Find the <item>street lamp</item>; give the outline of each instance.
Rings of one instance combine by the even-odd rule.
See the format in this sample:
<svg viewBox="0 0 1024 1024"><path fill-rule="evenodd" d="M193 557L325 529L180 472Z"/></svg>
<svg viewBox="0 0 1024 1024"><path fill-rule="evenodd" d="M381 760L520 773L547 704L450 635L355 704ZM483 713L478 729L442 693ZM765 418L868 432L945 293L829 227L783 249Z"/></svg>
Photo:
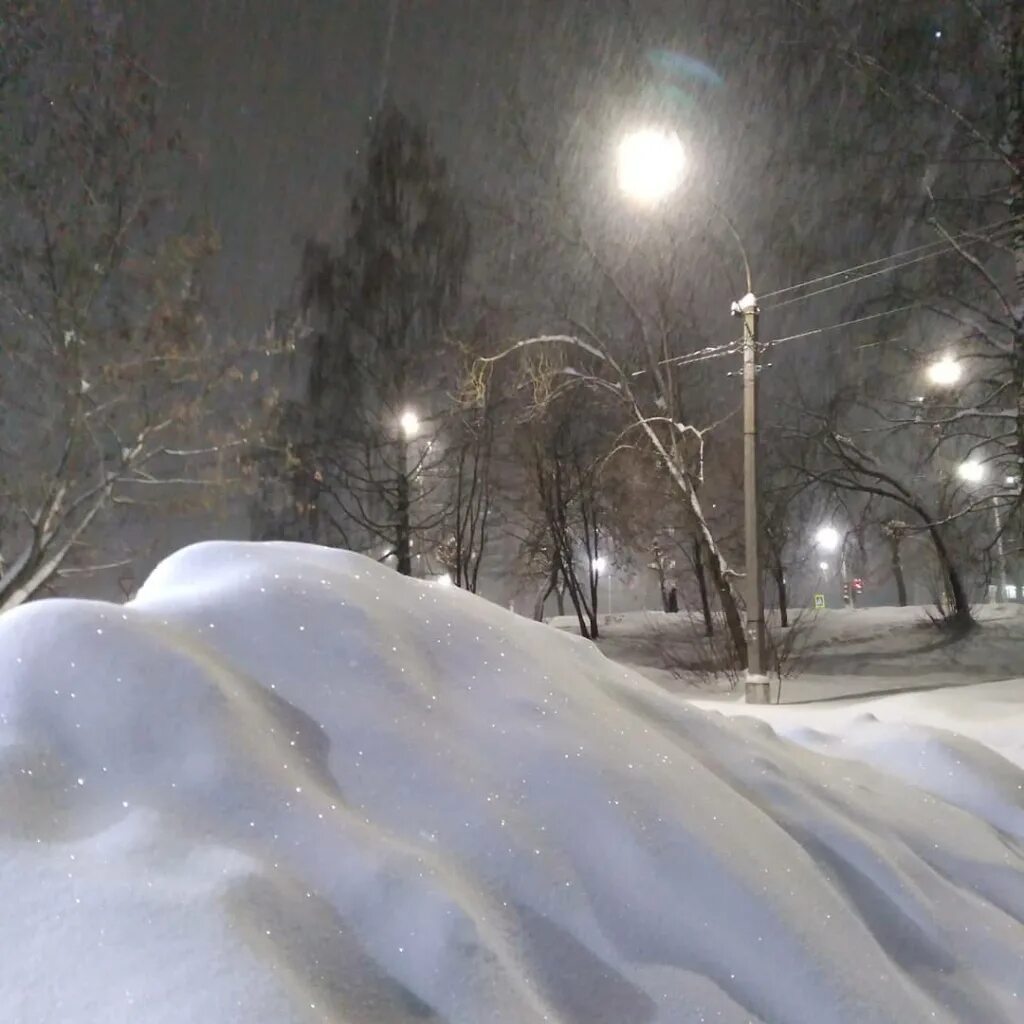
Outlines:
<svg viewBox="0 0 1024 1024"><path fill-rule="evenodd" d="M926 373L930 382L941 387L949 387L958 383L962 376L963 372L961 364L950 356L946 355L928 366Z"/></svg>
<svg viewBox="0 0 1024 1024"><path fill-rule="evenodd" d="M618 178L620 187L625 194L642 203L653 204L671 194L679 184L685 165L685 157L681 141L674 131L655 128L644 128L631 131L622 138L618 150Z"/></svg>
<svg viewBox="0 0 1024 1024"><path fill-rule="evenodd" d="M818 547L827 552L833 552L837 550L841 540L839 532L833 526L823 526L815 533L815 539Z"/></svg>
<svg viewBox="0 0 1024 1024"><path fill-rule="evenodd" d="M996 547L1000 575L999 600L1005 602L1009 589L1005 549L1003 537L1003 523L997 495L992 493L991 502L996 538ZM972 458L961 463L957 468L957 473L964 482L971 485L981 484L987 476L987 467L979 460ZM1006 484L1016 483L1016 477L1005 477Z"/></svg>
<svg viewBox="0 0 1024 1024"><path fill-rule="evenodd" d="M847 592L849 593L849 604L853 607L853 590L847 591L847 566L845 548L841 534L836 528L830 525L826 525L819 528L815 534L815 542L820 550L830 553L840 550L839 569L841 591L845 603ZM827 571L828 565L825 561L820 563L823 572Z"/></svg>
<svg viewBox="0 0 1024 1024"><path fill-rule="evenodd" d="M961 479L970 484L978 484L984 481L987 474L985 465L981 462L975 459L970 459L961 463L958 467L957 472Z"/></svg>
<svg viewBox="0 0 1024 1024"><path fill-rule="evenodd" d="M410 444L419 432L421 424L418 415L408 407L401 414L398 420L401 436L398 443L395 491L395 546L396 568L401 575L412 575L412 540L409 454Z"/></svg>
<svg viewBox="0 0 1024 1024"><path fill-rule="evenodd" d="M591 559L590 565L592 574L596 583L605 572L608 565L607 559L603 556L598 556ZM606 576L607 582L607 613L611 615L611 573Z"/></svg>
<svg viewBox="0 0 1024 1024"><path fill-rule="evenodd" d="M769 703L771 686L765 673L765 634L760 553L759 496L757 482L757 454L758 438L757 393L758 373L757 358L759 307L753 287L749 260L742 240L728 213L709 200L708 205L724 223L735 242L743 261L747 290L745 295L731 306L732 315L742 318L744 471L745 594L747 673L745 696L748 703ZM631 131L620 142L618 152L618 175L620 187L625 194L645 204L653 204L675 191L681 181L686 161L681 141L674 131L654 127Z"/></svg>
<svg viewBox="0 0 1024 1024"><path fill-rule="evenodd" d="M410 409L406 409L401 415L399 422L404 437L408 440L415 438L418 434L420 429L420 421L416 413Z"/></svg>

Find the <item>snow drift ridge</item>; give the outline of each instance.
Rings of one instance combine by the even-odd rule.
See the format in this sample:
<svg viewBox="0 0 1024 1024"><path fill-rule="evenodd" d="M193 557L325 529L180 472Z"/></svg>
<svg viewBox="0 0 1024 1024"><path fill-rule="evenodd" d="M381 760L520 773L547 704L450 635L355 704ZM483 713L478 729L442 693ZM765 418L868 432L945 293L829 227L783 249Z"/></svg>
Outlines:
<svg viewBox="0 0 1024 1024"><path fill-rule="evenodd" d="M1020 835L855 761L827 757L780 740L765 723L710 715L671 698L580 642L452 589L404 579L358 555L299 545L208 543L183 550L159 566L133 603L47 601L0 618L0 931L0 1017L6 1021L402 1022L608 1024L698 1021L830 1022L1017 1021L1024 996L1024 892ZM1002 762L1000 821L1013 820L1006 802L1015 766Z"/></svg>

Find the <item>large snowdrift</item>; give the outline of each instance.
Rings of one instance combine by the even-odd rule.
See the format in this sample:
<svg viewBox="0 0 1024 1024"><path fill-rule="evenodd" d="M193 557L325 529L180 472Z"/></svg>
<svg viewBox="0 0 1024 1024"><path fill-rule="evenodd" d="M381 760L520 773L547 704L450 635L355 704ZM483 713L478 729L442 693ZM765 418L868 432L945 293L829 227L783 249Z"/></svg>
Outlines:
<svg viewBox="0 0 1024 1024"><path fill-rule="evenodd" d="M940 797L862 762L781 740L764 721L710 714L686 705L577 640L449 588L410 581L355 555L302 546L216 543L186 549L162 564L130 606L49 600L0 618L0 1019L7 1023L247 1022L644 1024L648 1022L1017 1022L1024 1018L1024 897L1021 769L980 744L959 748L945 769L975 774ZM979 811L978 788L990 776L999 790L998 822Z"/></svg>

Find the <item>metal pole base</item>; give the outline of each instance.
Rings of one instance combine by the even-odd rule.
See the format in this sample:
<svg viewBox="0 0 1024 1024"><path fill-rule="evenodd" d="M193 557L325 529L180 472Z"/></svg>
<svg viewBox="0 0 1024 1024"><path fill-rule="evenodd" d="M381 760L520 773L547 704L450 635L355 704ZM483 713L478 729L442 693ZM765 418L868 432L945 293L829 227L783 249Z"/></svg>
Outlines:
<svg viewBox="0 0 1024 1024"><path fill-rule="evenodd" d="M749 704L770 704L770 681L766 678L762 677L757 679L747 679L745 686L745 701Z"/></svg>

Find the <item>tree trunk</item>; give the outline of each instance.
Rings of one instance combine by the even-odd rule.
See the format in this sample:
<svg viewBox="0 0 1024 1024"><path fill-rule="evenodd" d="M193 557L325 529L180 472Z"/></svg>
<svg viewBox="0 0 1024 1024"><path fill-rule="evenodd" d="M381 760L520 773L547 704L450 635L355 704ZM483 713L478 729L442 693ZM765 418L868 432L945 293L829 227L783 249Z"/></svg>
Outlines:
<svg viewBox="0 0 1024 1024"><path fill-rule="evenodd" d="M693 554L694 569L699 591L706 636L711 638L714 634L714 626L708 591L703 558L703 547L699 537L694 537Z"/></svg>
<svg viewBox="0 0 1024 1024"><path fill-rule="evenodd" d="M939 528L933 524L929 524L928 528L939 563L947 584L950 600L950 619L955 626L966 628L973 624L969 601L959 572L949 555Z"/></svg>
<svg viewBox="0 0 1024 1024"><path fill-rule="evenodd" d="M558 574L558 563L553 563L547 583L542 585L535 600L533 616L535 621L543 621L546 602L553 590L557 592ZM558 606L558 615L563 614L561 596L559 593Z"/></svg>
<svg viewBox="0 0 1024 1024"><path fill-rule="evenodd" d="M561 568L561 573L565 587L569 594L576 615L581 636L588 639L596 639L596 632L592 635L588 628L587 622L584 616L583 602L581 602L578 584L574 585L574 581L569 579L564 564Z"/></svg>
<svg viewBox="0 0 1024 1024"><path fill-rule="evenodd" d="M898 596L898 603L900 607L907 607L909 603L899 541L891 538L890 542L891 554L891 568L896 584Z"/></svg>
<svg viewBox="0 0 1024 1024"><path fill-rule="evenodd" d="M780 560L773 560L773 574L777 590L780 620L780 624L782 628L787 628L789 624L788 619L788 612L787 593L784 568Z"/></svg>
<svg viewBox="0 0 1024 1024"><path fill-rule="evenodd" d="M412 576L412 566L409 485L408 476L403 472L399 477L397 482L396 523L396 541L395 545L397 566L397 570L401 575Z"/></svg>
<svg viewBox="0 0 1024 1024"><path fill-rule="evenodd" d="M725 618L728 631L735 653L737 666L742 669L748 667L746 633L740 612L738 596L730 581L728 565L707 523L699 498L687 473L675 460L651 425L634 402L633 411L637 421L655 448L687 504L689 514L696 526L708 556L713 580Z"/></svg>

